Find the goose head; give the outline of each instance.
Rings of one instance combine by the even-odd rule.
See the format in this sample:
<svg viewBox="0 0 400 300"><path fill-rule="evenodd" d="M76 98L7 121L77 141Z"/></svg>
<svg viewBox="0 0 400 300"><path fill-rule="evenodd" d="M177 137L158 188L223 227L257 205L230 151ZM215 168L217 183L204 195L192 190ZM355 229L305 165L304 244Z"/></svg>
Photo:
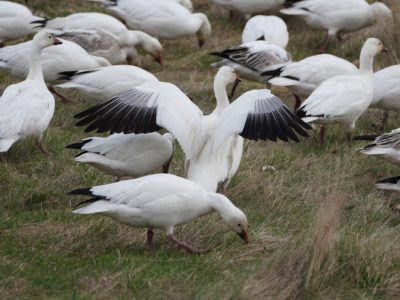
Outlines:
<svg viewBox="0 0 400 300"><path fill-rule="evenodd" d="M360 59L360 72L363 74L367 74L372 77L373 71L373 61L375 56L380 53L384 52L388 52L388 50L386 49L381 41L375 38L368 38L366 42L364 44L361 50Z"/></svg>
<svg viewBox="0 0 400 300"><path fill-rule="evenodd" d="M163 55L162 57L163 52L163 48L159 40L153 37L149 37L149 38L144 40L142 44L143 49L148 53L161 65L163 65Z"/></svg>
<svg viewBox="0 0 400 300"><path fill-rule="evenodd" d="M162 57L163 48L159 40L142 31L130 30L126 32L125 40L125 44L132 49L134 49L130 52L137 55L135 47L140 44L143 49L148 53L158 62L162 65L163 62Z"/></svg>
<svg viewBox="0 0 400 300"><path fill-rule="evenodd" d="M201 48L204 44L211 32L211 25L206 15L202 13L196 13L192 15L194 16L194 17L200 20L201 24L196 34L197 35L198 43L199 47Z"/></svg>
<svg viewBox="0 0 400 300"><path fill-rule="evenodd" d="M40 49L44 49L45 48L54 45L58 45L63 43L52 34L44 31L40 31L40 32L36 34L33 38L33 44Z"/></svg>
<svg viewBox="0 0 400 300"><path fill-rule="evenodd" d="M370 8L375 17L375 19L393 19L392 10L391 12L390 8L383 3L379 2L377 2L375 3L370 5Z"/></svg>
<svg viewBox="0 0 400 300"><path fill-rule="evenodd" d="M236 232L247 244L249 241L247 227L248 229L248 225L246 215L238 208L234 206L232 206L229 210L222 215L222 217L224 221L232 231Z"/></svg>
<svg viewBox="0 0 400 300"><path fill-rule="evenodd" d="M225 87L229 84L236 82L240 82L240 80L235 70L231 67L227 66L224 66L220 68L214 80Z"/></svg>

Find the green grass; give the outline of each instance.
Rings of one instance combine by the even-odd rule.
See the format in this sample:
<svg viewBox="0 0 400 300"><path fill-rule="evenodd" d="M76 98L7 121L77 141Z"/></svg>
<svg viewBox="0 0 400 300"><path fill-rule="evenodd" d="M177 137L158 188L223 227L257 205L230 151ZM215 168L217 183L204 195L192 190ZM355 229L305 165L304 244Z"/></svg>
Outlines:
<svg viewBox="0 0 400 300"><path fill-rule="evenodd" d="M398 299L400 295L400 251L398 194L375 190L374 183L377 179L398 175L398 168L384 161L363 156L355 150L362 144L346 145L343 128L329 127L326 145L322 149L318 144L318 132L311 132L311 137L299 143L246 142L241 166L226 195L248 215L251 244L245 245L213 214L176 229L178 237L200 247L210 247L214 250L207 255L192 256L168 245L161 231L156 233L156 247L152 253L145 248L145 232L119 224L105 217L76 216L69 213L78 199L66 196L67 191L75 188L112 182L114 178L102 174L90 166L76 164L72 159L74 152L63 147L88 135L75 126L73 115L94 103L71 91L68 95L78 100L72 105L56 104L56 113L44 141L51 153L49 157L42 156L31 140L19 142L6 154L0 165L0 293L2 299L165 299L169 298L188 299ZM208 65L216 60L206 54L211 51L239 44L244 19L229 20L223 12L211 7L206 0L195 1L196 10L205 11L211 20L214 32L203 50L197 49L195 37L163 42L165 49L165 69L159 66L146 56L143 66L162 80L177 84L205 111L210 112L215 105L212 84L215 73ZM352 61L356 59L364 39L372 35L382 39L392 51L392 55L377 59L377 69L399 62L399 44L395 34L399 24L396 18L396 28L381 27L346 36L344 44L334 43L331 52ZM291 37L288 49L296 60L313 55L322 35L294 19L287 19ZM35 13L52 17L79 11L102 10L96 6L77 1L30 0ZM359 120L356 133L376 133L381 112L371 110ZM171 173L183 175L183 155L178 147ZM0 70L0 90L18 80ZM288 90L273 88L274 92L290 105L294 102ZM245 81L237 93L263 86ZM392 114L387 129L400 127L398 115ZM394 0L388 2L400 12ZM272 171L266 166L274 166L277 171Z"/></svg>

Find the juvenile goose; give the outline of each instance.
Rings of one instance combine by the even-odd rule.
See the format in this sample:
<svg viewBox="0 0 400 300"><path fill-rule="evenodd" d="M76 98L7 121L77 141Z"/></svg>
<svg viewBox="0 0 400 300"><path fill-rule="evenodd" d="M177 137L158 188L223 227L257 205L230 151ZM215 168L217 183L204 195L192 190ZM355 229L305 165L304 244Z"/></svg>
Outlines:
<svg viewBox="0 0 400 300"><path fill-rule="evenodd" d="M132 60L132 58L137 57L138 53L135 47L140 46L155 59L162 64L162 56L163 48L159 41L145 32L128 30L124 24L114 17L100 13L76 13L64 17L60 17L50 20L31 22L37 24L37 26L49 29L66 31L75 30L93 30L106 32L112 35L117 41L120 46L127 55L129 60Z"/></svg>
<svg viewBox="0 0 400 300"><path fill-rule="evenodd" d="M173 152L173 145L174 137L169 133L161 134L154 132L146 134L114 134L106 138L96 137L87 138L78 143L73 144L66 146L66 148L83 150L83 152L75 156L75 161L88 163L103 172L109 175L116 176L118 181L123 177L127 176L132 177L140 177L148 174L162 167L164 173L168 173L169 165L172 160Z"/></svg>
<svg viewBox="0 0 400 300"><path fill-rule="evenodd" d="M6 1L0 1L0 47L3 47L5 41L10 41L20 39L37 32L30 23L41 18L34 16L28 8L23 5L17 3Z"/></svg>
<svg viewBox="0 0 400 300"><path fill-rule="evenodd" d="M294 110L296 111L301 106L301 99L307 98L324 81L332 77L342 75L356 75L359 71L355 65L341 58L328 54L318 54L320 55L311 56L299 61L288 64L276 70L268 71L262 74L265 76L269 74L276 77L268 81L273 85L287 87L293 94L296 100Z"/></svg>
<svg viewBox="0 0 400 300"><path fill-rule="evenodd" d="M388 109L400 113L400 65L394 65L376 72L373 77L374 85L374 96L370 107L375 108L384 109L384 116L382 121L381 130L383 130L389 115L388 114Z"/></svg>
<svg viewBox="0 0 400 300"><path fill-rule="evenodd" d="M200 48L211 33L211 25L206 15L202 13L192 13L187 9L175 1L155 0L117 0L105 6L110 10L117 14L124 19L128 27L132 29L141 30L153 36L163 39L173 39L184 36L197 34L198 42Z"/></svg>
<svg viewBox="0 0 400 300"><path fill-rule="evenodd" d="M152 249L153 243L154 229L159 229L165 232L168 240L192 254L200 254L210 251L206 249L198 249L179 240L174 236L174 230L176 226L187 223L194 219L214 212L218 213L231 230L235 232L247 243L249 242L247 230L247 220L245 214L227 198L220 194L208 192L198 185L188 180L169 174L155 174L136 179L123 181L105 185L71 191L70 195L85 195L93 197L77 205L86 205L81 208L74 210L73 213L80 214L100 214L105 215L131 227L147 228L147 245Z"/></svg>
<svg viewBox="0 0 400 300"><path fill-rule="evenodd" d="M227 85L234 82L237 78L235 70L229 67L222 67L217 73L214 83L214 89L217 105L215 109L210 115L206 115L180 90L172 84L161 82L144 84L120 93L109 99L77 115L80 120L78 126L88 125L86 131L98 130L98 132L133 132L138 133L155 131L163 127L173 134L181 146L189 163L187 173L188 179L197 183L208 191L215 192L219 182L225 181L225 188L238 169L241 159L243 148L243 137L255 140L259 139L276 141L278 139L299 141L295 132L303 136L308 136L303 129L310 127L296 117L281 101L268 90L255 90L247 92L230 104L226 91Z"/></svg>
<svg viewBox="0 0 400 300"><path fill-rule="evenodd" d="M140 85L146 82L158 82L158 79L154 75L139 67L128 65L117 65L115 66L107 66L92 70L72 71L61 72L59 79L66 81L67 82L57 85L57 87L65 89L77 89L84 94L99 100L111 97L118 93Z"/></svg>
<svg viewBox="0 0 400 300"><path fill-rule="evenodd" d="M326 36L320 48L321 53L326 51L330 41L336 36L341 33L354 32L372 25L379 19L391 19L392 15L391 11L385 4L378 2L371 4L364 0L337 0L333 1L319 0L306 0L293 3L290 8L281 9L282 14L297 16L304 20L309 26L327 31Z"/></svg>
<svg viewBox="0 0 400 300"><path fill-rule="evenodd" d="M259 40L263 40L268 42L268 43L277 45L285 49L289 40L289 35L286 24L281 18L274 16L265 16L259 15L255 16L248 20L243 31L242 36L242 42L243 44Z"/></svg>
<svg viewBox="0 0 400 300"><path fill-rule="evenodd" d="M41 141L43 133L47 128L53 116L55 105L53 96L48 90L44 81L41 67L40 58L43 49L52 45L57 45L62 43L52 35L44 32L39 32L34 37L30 47L30 63L29 72L26 79L19 83L8 86L0 98L0 152L7 152L16 141L29 137L35 137L39 148L44 153L48 153Z"/></svg>
<svg viewBox="0 0 400 300"><path fill-rule="evenodd" d="M297 112L298 116L308 123L316 123L322 125L320 135L320 143L323 144L325 132L325 125L332 123L340 123L347 126L347 138L349 143L351 142L352 132L354 130L357 119L367 110L373 98L373 61L376 54L387 51L384 47L381 41L375 38L369 38L363 45L360 56L360 69L359 74L351 75L344 75L332 77L325 81L318 87L314 91L305 101Z"/></svg>

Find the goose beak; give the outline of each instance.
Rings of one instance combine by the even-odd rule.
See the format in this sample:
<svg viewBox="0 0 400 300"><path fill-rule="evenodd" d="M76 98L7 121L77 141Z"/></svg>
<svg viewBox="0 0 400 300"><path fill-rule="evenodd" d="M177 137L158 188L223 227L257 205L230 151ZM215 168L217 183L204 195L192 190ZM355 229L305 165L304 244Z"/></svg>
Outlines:
<svg viewBox="0 0 400 300"><path fill-rule="evenodd" d="M62 41L61 41L55 37L53 37L53 45L58 45L62 44Z"/></svg>
<svg viewBox="0 0 400 300"><path fill-rule="evenodd" d="M385 47L384 47L381 52L384 53L389 53L389 50Z"/></svg>
<svg viewBox="0 0 400 300"><path fill-rule="evenodd" d="M163 59L162 54L158 54L160 55L154 57L155 60L162 66L163 66Z"/></svg>
<svg viewBox="0 0 400 300"><path fill-rule="evenodd" d="M237 234L242 238L240 239L242 239L246 242L244 243L249 243L249 241L248 234L246 230L244 230L240 233Z"/></svg>
<svg viewBox="0 0 400 300"><path fill-rule="evenodd" d="M236 75L236 78L234 82L230 96L232 98L233 98L238 85L239 85L242 80L237 76L239 75Z"/></svg>

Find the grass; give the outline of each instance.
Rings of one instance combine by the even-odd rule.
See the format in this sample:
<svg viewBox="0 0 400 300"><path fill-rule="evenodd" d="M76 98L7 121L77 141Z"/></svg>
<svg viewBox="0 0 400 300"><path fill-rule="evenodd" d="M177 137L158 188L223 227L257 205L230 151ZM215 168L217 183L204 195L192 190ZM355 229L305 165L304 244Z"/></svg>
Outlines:
<svg viewBox="0 0 400 300"><path fill-rule="evenodd" d="M400 250L398 196L394 193L377 191L373 183L380 178L398 175L398 168L386 162L363 156L356 151L360 144L346 146L343 129L339 127L329 127L327 144L321 149L318 145L318 133L314 132L300 143L246 142L241 166L226 195L246 212L249 220L251 244L245 245L223 225L217 216L208 216L176 229L180 238L195 245L214 248L210 254L199 256L188 255L175 248L167 247L163 233L156 232L156 250L149 253L144 244L145 232L121 225L105 217L86 217L71 215L71 210L77 199L66 196L66 192L74 188L108 183L115 180L88 166L76 164L72 159L74 153L63 146L87 136L81 128L74 127L74 114L90 106L91 101L72 91L68 95L77 99L76 104L67 105L57 102L56 113L45 137L45 143L52 154L48 157L42 156L31 140L19 142L5 156L0 166L0 294L2 299L168 299L398 299L400 295ZM239 44L244 19L228 20L225 12L210 6L206 0L194 1L196 10L207 12L213 27L213 34L204 49L198 50L194 36L164 43L166 65L163 69L146 56L143 66L162 80L177 84L207 113L214 108L212 83L215 72L208 65L216 60L206 54L211 51ZM394 11L395 25L384 24L346 37L343 44L333 43L331 52L352 61L357 59L363 41L370 36L381 38L392 54L377 59L376 70L399 62L400 46L398 33L400 6L395 0L388 3ZM296 19L287 19L291 37L288 49L296 60L315 54L317 45L323 33L310 29ZM64 1L31 0L30 5L37 14L53 17L80 11L102 10L98 7L79 0ZM376 133L382 112L371 110L359 120L356 134ZM183 154L179 148L172 166L172 173L183 175ZM0 90L19 80L0 70ZM287 90L273 88L274 92L290 105L294 102ZM262 88L259 84L246 82L240 86L239 94L249 89ZM392 114L387 129L400 127L398 115Z"/></svg>

